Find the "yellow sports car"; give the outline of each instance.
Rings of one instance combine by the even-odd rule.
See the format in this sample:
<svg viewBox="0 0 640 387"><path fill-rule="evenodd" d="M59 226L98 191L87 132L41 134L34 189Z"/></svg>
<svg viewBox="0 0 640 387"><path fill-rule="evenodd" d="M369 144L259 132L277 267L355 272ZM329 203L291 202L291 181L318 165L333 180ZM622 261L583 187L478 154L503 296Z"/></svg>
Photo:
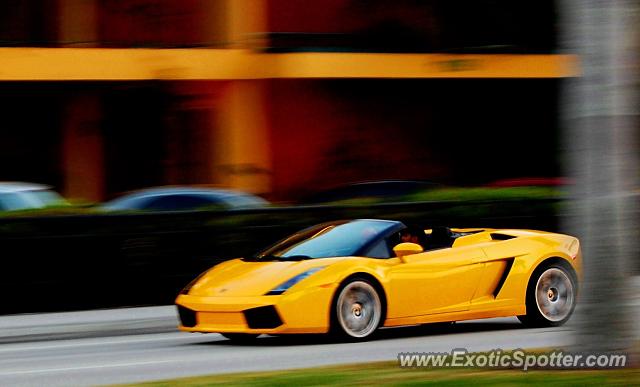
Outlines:
<svg viewBox="0 0 640 387"><path fill-rule="evenodd" d="M388 327L517 315L523 323L533 326L551 326L563 324L571 316L576 302L581 257L579 241L572 236L538 231L507 229L452 229L441 227L426 230L407 226L400 221L360 219L325 223L302 230L251 257L223 262L202 274L183 289L176 301L183 331L196 332L218 332L231 339L244 340L254 338L261 334L332 333L351 339L367 339L380 327Z"/></svg>

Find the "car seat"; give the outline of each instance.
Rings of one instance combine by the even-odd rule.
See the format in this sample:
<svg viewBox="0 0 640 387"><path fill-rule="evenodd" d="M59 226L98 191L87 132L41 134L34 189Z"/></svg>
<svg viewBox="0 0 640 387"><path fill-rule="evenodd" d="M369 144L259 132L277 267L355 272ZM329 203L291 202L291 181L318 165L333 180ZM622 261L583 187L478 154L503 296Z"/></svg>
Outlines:
<svg viewBox="0 0 640 387"><path fill-rule="evenodd" d="M447 227L433 227L430 235L428 235L427 242L426 250L431 250L436 249L447 248L451 247L454 241L453 232Z"/></svg>

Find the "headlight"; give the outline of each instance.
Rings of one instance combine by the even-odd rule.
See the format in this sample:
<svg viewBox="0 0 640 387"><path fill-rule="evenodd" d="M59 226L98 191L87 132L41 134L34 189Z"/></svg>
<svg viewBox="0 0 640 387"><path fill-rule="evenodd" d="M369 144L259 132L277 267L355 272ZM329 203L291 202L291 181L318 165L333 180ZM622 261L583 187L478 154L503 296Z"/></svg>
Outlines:
<svg viewBox="0 0 640 387"><path fill-rule="evenodd" d="M285 292L290 288L299 282L310 276L326 267L324 266L320 267L316 267L308 270L284 282L264 295L279 295Z"/></svg>
<svg viewBox="0 0 640 387"><path fill-rule="evenodd" d="M197 276L196 278L191 281L181 290L179 294L186 295L188 294L191 289L203 276L209 272L212 268L210 268Z"/></svg>

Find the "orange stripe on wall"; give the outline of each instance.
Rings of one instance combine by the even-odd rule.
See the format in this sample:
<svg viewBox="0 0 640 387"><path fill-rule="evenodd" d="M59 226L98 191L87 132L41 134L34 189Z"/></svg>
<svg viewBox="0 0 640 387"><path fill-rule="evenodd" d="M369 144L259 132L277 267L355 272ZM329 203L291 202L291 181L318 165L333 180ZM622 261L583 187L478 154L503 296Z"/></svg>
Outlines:
<svg viewBox="0 0 640 387"><path fill-rule="evenodd" d="M238 49L109 49L87 48L0 48L0 80L40 80L53 81L76 80L220 80L286 78L559 78L579 75L578 57L570 55L462 54L392 54L370 53L304 53L270 54Z"/></svg>

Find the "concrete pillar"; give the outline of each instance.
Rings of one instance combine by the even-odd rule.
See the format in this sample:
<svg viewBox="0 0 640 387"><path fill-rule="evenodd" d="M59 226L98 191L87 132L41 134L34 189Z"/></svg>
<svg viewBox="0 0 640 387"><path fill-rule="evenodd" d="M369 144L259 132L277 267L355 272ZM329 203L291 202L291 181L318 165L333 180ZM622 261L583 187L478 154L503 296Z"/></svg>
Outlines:
<svg viewBox="0 0 640 387"><path fill-rule="evenodd" d="M258 80L240 80L212 85L210 91L215 97L210 134L213 181L216 185L262 194L271 192L271 148L269 142L269 129L267 117L266 96L268 81ZM211 42L222 39L225 48L254 49L259 42L258 35L266 31L266 0L216 0L210 2L208 14L212 15L211 20Z"/></svg>
<svg viewBox="0 0 640 387"><path fill-rule="evenodd" d="M89 47L98 45L98 17L97 0L61 0L58 2L59 30L59 34L58 38L62 46L75 47Z"/></svg>
<svg viewBox="0 0 640 387"><path fill-rule="evenodd" d="M638 123L640 119L638 111L638 23L640 19L640 4L634 0L604 2L595 0L565 0L560 2L564 25L564 50L580 55L582 76L565 82L565 103L563 107L568 173L575 181L569 196L573 200L565 227L581 238L584 260L584 282L582 286L576 315L577 349L596 353L619 351L638 353L638 334L636 314L637 294L632 284L631 274L637 269L640 250L638 234L640 214L636 190L640 184L638 172Z"/></svg>
<svg viewBox="0 0 640 387"><path fill-rule="evenodd" d="M217 108L217 128L213 155L217 182L224 186L261 194L271 192L271 153L270 138L265 102L265 93L268 81L251 81L234 81L227 84L220 96Z"/></svg>
<svg viewBox="0 0 640 387"><path fill-rule="evenodd" d="M226 40L228 48L254 48L260 45L260 39L258 35L267 31L267 9L266 0L223 0L225 12Z"/></svg>
<svg viewBox="0 0 640 387"><path fill-rule="evenodd" d="M85 200L95 202L104 199L105 191L105 171L103 138L100 128L101 116L99 95L85 94L75 96L69 99L63 119L63 153L64 196L68 198Z"/></svg>

